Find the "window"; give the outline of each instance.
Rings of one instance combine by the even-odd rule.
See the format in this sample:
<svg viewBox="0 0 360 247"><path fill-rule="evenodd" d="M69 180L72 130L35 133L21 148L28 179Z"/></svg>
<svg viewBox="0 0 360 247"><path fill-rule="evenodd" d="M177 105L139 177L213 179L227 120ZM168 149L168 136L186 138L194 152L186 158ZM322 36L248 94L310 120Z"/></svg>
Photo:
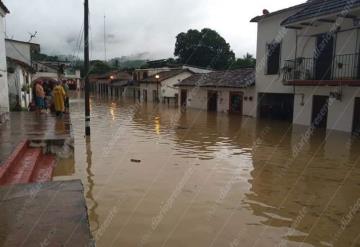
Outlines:
<svg viewBox="0 0 360 247"><path fill-rule="evenodd" d="M270 43L272 44L267 44L267 74L270 75L278 74L280 69L280 60L281 48L281 44L279 43Z"/></svg>

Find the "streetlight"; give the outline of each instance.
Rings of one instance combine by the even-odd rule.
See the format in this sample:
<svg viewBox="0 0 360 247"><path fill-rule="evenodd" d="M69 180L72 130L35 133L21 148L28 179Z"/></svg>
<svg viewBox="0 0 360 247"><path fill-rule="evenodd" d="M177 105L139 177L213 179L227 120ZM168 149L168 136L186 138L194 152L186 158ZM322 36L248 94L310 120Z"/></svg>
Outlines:
<svg viewBox="0 0 360 247"><path fill-rule="evenodd" d="M156 80L157 78L157 93L156 97L157 95L156 100L158 104L160 100L159 99L159 82L160 76L158 73L157 75L155 75Z"/></svg>

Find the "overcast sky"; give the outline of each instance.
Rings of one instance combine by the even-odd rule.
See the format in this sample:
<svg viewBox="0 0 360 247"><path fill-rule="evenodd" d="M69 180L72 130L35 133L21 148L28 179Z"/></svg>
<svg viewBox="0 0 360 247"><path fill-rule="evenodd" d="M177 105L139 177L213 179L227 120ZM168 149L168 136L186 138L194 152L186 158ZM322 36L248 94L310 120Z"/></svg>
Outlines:
<svg viewBox="0 0 360 247"><path fill-rule="evenodd" d="M248 22L251 18L262 13L263 8L273 11L304 2L306 0L254 0L250 1L236 0L107 0L89 0L91 16L91 40L92 44L91 55L92 59L104 59L104 15L106 15L106 25L108 58L124 56L140 56L147 59L154 59L172 57L175 43L176 35L189 29L200 29L207 27L214 29L220 33L230 44L238 58L248 52L255 55L256 49L256 24ZM6 18L7 36L11 38L28 41L31 33L38 32L37 37L31 41L41 44L42 52L50 54L78 54L77 40L83 23L83 0L33 0L29 1L21 0L3 0L11 12Z"/></svg>

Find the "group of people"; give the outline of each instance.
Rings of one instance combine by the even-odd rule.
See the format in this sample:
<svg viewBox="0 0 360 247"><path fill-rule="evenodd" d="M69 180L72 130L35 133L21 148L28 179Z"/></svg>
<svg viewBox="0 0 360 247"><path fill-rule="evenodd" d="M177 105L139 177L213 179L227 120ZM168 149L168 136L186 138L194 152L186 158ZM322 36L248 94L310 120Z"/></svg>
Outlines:
<svg viewBox="0 0 360 247"><path fill-rule="evenodd" d="M61 116L65 113L67 113L69 109L69 88L66 81L56 81L56 83L40 81L36 81L33 88L33 98L34 100L33 105L37 113L46 113L49 108L51 112L55 112L57 116Z"/></svg>

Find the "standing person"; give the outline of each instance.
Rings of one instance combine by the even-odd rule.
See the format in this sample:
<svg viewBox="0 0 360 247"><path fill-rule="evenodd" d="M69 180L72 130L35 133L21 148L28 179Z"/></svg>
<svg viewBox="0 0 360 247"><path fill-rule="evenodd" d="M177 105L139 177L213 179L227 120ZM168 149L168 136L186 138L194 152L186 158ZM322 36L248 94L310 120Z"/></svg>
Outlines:
<svg viewBox="0 0 360 247"><path fill-rule="evenodd" d="M45 94L44 89L42 85L43 84L42 81L40 81L36 83L35 88L35 94L36 98L35 99L37 112L39 113L43 113L42 112L45 107Z"/></svg>
<svg viewBox="0 0 360 247"><path fill-rule="evenodd" d="M53 90L53 101L57 117L58 116L62 116L62 115L65 111L65 106L64 102L65 100L66 94L64 90L63 85L62 87L58 81L56 84L56 85Z"/></svg>
<svg viewBox="0 0 360 247"><path fill-rule="evenodd" d="M68 82L64 80L62 83L62 86L65 92L65 112L68 113L69 113L69 87L67 83Z"/></svg>

